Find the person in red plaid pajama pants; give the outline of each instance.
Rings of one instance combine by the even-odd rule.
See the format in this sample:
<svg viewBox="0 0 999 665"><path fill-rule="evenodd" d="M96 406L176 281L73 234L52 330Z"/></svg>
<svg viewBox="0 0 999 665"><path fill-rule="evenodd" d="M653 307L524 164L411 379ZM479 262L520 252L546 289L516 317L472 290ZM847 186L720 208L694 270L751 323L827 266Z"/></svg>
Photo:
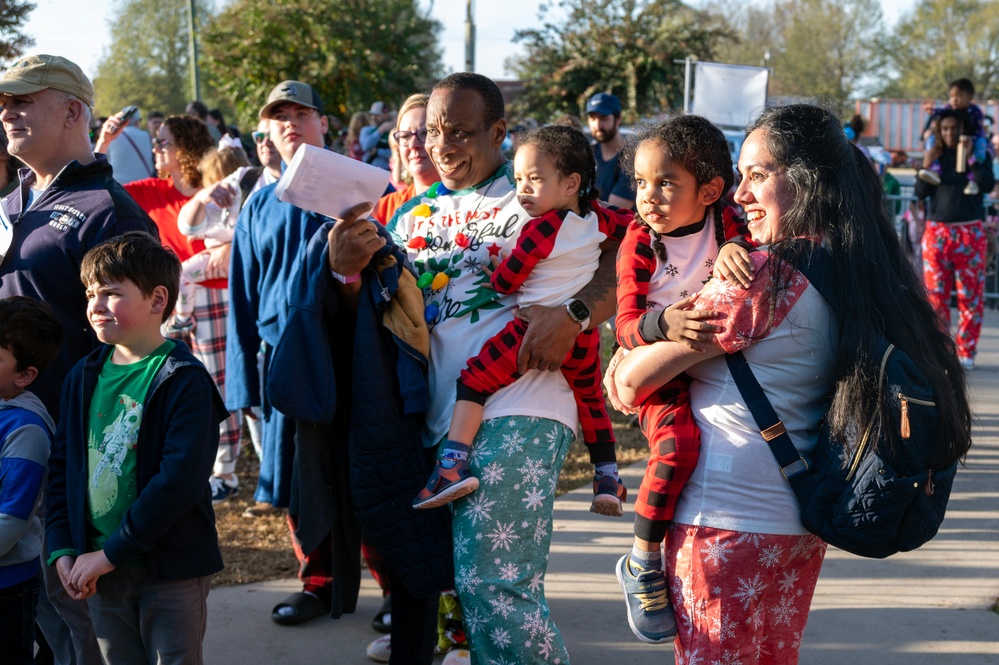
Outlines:
<svg viewBox="0 0 999 665"><path fill-rule="evenodd" d="M513 251L488 273L494 290L505 295L520 291L517 304L522 307L538 304L557 306L575 293L596 271L600 242L624 227L625 216L596 206L593 201L595 176L592 152L584 136L570 127L546 127L529 134L520 145L513 165L521 204L532 218L522 228ZM519 379L518 354L529 324L516 318L485 343L480 353L468 361L457 382L457 401L442 459L427 485L413 503L418 508L437 507L477 489L477 480L466 471L465 458L480 424L482 408L489 396ZM596 471L592 512L619 516L626 492L616 473L615 439L601 384L598 330L585 330L587 322L582 322L583 331L560 367L574 396L585 442Z"/></svg>
<svg viewBox="0 0 999 665"><path fill-rule="evenodd" d="M598 330L588 330L580 334L573 349L562 364L561 370L573 392L577 404L584 441L588 447L592 464L616 461L614 449L615 440L600 381L599 334ZM469 360L458 381L458 399L484 403L488 396L514 382L521 375L517 370L517 357L528 323L516 317L501 331L487 342L479 355ZM536 265L547 258L555 247L557 236L567 216L567 211L550 211L543 216L530 220L524 227L512 253L499 264L490 278L496 292L506 294L515 293L530 276ZM596 221L570 216L573 221L587 223Z"/></svg>

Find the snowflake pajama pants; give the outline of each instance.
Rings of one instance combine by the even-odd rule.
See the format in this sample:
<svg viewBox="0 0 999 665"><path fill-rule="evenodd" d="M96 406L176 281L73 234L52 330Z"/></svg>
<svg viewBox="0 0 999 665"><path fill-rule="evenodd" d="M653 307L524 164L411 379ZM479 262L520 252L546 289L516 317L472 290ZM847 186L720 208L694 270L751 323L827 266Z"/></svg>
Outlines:
<svg viewBox="0 0 999 665"><path fill-rule="evenodd" d="M949 330L951 289L956 285L956 295L959 317L956 338L958 355L963 358L974 359L981 330L984 306L987 236L982 222L948 224L927 220L922 242L923 276L929 302Z"/></svg>
<svg viewBox="0 0 999 665"><path fill-rule="evenodd" d="M478 490L454 503L453 530L455 555L456 587L464 614L465 629L472 653L472 665L567 665L569 661L565 645L551 617L544 593L544 578L548 563L556 483L575 433L560 422L534 417L510 417L485 420L474 442L469 459L472 471L481 483Z"/></svg>
<svg viewBox="0 0 999 665"><path fill-rule="evenodd" d="M796 665L813 594L827 545L816 536L760 534L677 524L667 534L666 549L667 578L670 582L670 599L677 617L678 635L674 646L677 665Z"/></svg>

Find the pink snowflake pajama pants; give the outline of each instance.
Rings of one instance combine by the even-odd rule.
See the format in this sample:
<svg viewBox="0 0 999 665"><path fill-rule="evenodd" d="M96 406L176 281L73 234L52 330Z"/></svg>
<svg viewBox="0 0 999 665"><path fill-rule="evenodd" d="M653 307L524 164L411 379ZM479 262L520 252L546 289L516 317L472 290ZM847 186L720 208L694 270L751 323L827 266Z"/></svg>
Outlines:
<svg viewBox="0 0 999 665"><path fill-rule="evenodd" d="M929 301L948 330L950 323L950 303L952 288L956 286L956 298L959 317L956 338L958 354L961 358L974 359L981 330L984 307L984 292L986 272L985 256L988 241L983 223L979 220L967 223L943 223L927 220L922 242L923 277Z"/></svg>
<svg viewBox="0 0 999 665"><path fill-rule="evenodd" d="M814 535L777 535L737 532L714 528L675 524L668 533L666 543L666 569L670 587L670 598L677 618L678 636L674 644L676 665L690 665L711 663L749 665L796 665L813 594L827 545Z"/></svg>

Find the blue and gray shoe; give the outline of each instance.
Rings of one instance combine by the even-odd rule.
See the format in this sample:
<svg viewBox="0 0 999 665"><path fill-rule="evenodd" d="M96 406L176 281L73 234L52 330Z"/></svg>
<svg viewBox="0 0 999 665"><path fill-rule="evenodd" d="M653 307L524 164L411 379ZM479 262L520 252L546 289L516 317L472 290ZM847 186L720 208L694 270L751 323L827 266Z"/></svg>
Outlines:
<svg viewBox="0 0 999 665"><path fill-rule="evenodd" d="M677 634L676 621L668 598L667 583L662 570L645 570L632 565L630 561L630 555L625 555L619 561L616 568L617 577L625 596L629 624L636 637L645 643L660 644L672 642Z"/></svg>

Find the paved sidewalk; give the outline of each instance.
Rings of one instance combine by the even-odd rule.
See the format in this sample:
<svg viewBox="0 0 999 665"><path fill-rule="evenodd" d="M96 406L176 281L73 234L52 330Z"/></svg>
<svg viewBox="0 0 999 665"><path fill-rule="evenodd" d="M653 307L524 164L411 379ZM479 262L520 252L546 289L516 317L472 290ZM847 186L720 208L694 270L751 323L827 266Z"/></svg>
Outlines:
<svg viewBox="0 0 999 665"><path fill-rule="evenodd" d="M999 665L999 615L988 610L999 598L999 313L987 312L976 369L970 374L976 421L975 442L966 467L959 472L945 522L937 538L921 549L881 561L864 559L831 549L823 567L804 640L801 659L802 665ZM588 512L591 490L584 488L556 500L555 527L547 587L552 613L567 643L573 665L672 665L672 648L641 644L631 635L613 568L618 557L630 548L631 519L602 518ZM262 583L216 589L210 594L206 662L212 664L261 665L275 663L358 665L372 662L365 657L365 646L378 635L368 625L381 604L377 586L365 575L357 614L335 621L319 619L300 627L281 627L270 622L270 608L300 586L293 580ZM641 467L631 467L622 473L633 495L640 483Z"/></svg>

